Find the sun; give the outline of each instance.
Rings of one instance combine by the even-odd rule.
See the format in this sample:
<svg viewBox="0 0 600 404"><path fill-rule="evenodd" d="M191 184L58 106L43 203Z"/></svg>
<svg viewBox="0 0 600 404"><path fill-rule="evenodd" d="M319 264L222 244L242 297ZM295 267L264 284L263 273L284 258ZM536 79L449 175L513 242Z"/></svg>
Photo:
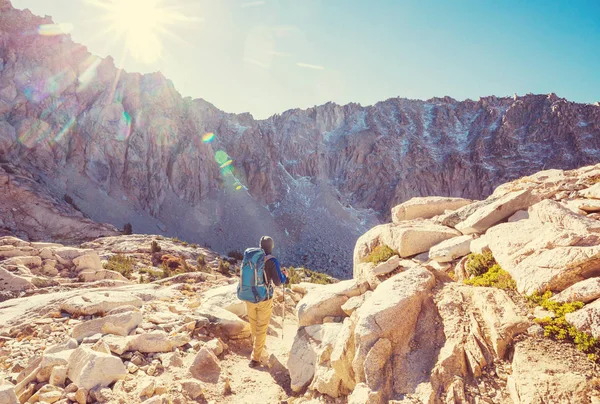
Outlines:
<svg viewBox="0 0 600 404"><path fill-rule="evenodd" d="M123 40L125 46L129 53L138 61L150 64L162 58L163 54L163 37L168 35L174 36L169 28L183 22L188 22L192 20L181 12L167 6L163 0L87 0L87 2L104 10L105 14L100 17L107 22L106 31L114 34L116 40Z"/></svg>

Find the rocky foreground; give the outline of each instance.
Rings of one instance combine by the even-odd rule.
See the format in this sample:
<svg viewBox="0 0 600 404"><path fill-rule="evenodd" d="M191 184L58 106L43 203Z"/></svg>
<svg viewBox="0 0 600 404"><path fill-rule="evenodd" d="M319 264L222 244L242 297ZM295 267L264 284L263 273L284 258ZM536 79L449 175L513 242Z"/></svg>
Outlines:
<svg viewBox="0 0 600 404"><path fill-rule="evenodd" d="M278 289L263 369L247 368L250 343L245 307L235 296L236 271L223 269L223 259L210 250L161 237L136 235L99 238L76 248L49 243L31 243L10 237L0 238L0 287L6 301L0 304L0 394L1 403L49 402L170 403L200 402L231 403L261 402L316 403L600 403L600 373L597 367L600 333L600 165L569 171L549 170L502 185L485 201L441 197L415 198L392 209L393 223L376 226L359 239L354 250L353 278L329 285L293 284L284 297ZM110 265L117 255L133 259L133 271ZM284 299L288 313L282 317Z"/></svg>

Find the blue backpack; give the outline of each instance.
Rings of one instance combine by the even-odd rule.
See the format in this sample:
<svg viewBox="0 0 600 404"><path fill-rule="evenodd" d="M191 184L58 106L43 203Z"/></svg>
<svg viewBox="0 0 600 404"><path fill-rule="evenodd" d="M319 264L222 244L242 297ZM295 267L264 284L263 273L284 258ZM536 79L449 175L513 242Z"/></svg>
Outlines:
<svg viewBox="0 0 600 404"><path fill-rule="evenodd" d="M270 281L267 286L264 272L265 262L274 257L270 256L266 256L264 250L260 248L249 248L244 253L240 276L240 280L237 291L237 295L240 300L255 303L261 302L272 298L274 289Z"/></svg>

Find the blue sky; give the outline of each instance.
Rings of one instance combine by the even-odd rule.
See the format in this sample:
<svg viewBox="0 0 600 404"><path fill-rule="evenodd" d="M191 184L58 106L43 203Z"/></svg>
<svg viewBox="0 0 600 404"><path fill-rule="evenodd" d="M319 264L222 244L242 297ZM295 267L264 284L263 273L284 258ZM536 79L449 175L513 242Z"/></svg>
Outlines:
<svg viewBox="0 0 600 404"><path fill-rule="evenodd" d="M365 105L396 96L421 99L448 95L458 99L476 99L480 96L554 92L572 101L591 102L600 101L600 1L489 1L315 0L154 0L159 8L186 17L167 26L168 33L155 33L162 45L161 58L152 61L136 59L133 50L125 47L125 37L103 30L115 20L107 11L92 4L115 0L12 0L14 7L29 8L35 15L52 15L56 23L72 23L71 37L99 56L113 55L117 65L129 71L150 72L159 70L173 82L182 95L205 99L228 112L249 112L259 119L292 108L305 108L331 101L339 103L358 102ZM125 15L128 26L138 27L147 10Z"/></svg>

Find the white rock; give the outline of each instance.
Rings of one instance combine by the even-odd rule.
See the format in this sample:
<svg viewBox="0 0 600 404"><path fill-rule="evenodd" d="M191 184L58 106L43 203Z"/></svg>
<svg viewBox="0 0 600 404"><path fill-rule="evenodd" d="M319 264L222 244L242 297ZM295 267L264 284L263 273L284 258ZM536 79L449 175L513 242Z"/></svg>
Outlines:
<svg viewBox="0 0 600 404"><path fill-rule="evenodd" d="M471 250L471 242L473 238L471 235L465 235L446 240L432 247L429 251L429 257L438 262L450 262L456 259L460 258L469 254Z"/></svg>
<svg viewBox="0 0 600 404"><path fill-rule="evenodd" d="M290 373L292 391L300 391L310 384L315 374L316 366L319 364L318 359L324 352L326 357L321 359L326 362L335 342L337 336L342 327L342 324L336 323L327 323L329 324L313 325L299 328L293 343L287 365Z"/></svg>
<svg viewBox="0 0 600 404"><path fill-rule="evenodd" d="M81 347L76 349L70 358L67 373L68 378L80 388L88 390L99 386L105 387L118 380L125 378L128 373L124 365L120 359L111 355L95 351L88 348Z"/></svg>
<svg viewBox="0 0 600 404"><path fill-rule="evenodd" d="M455 228L465 234L482 233L492 226L508 218L518 211L527 208L537 202L538 198L532 196L531 192L527 190L512 192L504 196L493 202L481 207L463 221L457 224Z"/></svg>
<svg viewBox="0 0 600 404"><path fill-rule="evenodd" d="M86 337L98 334L111 334L123 336L129 335L143 320L142 315L139 311L131 311L127 312L114 314L80 323L73 328L71 336L79 341Z"/></svg>
<svg viewBox="0 0 600 404"><path fill-rule="evenodd" d="M324 317L331 317L344 316L345 314L341 307L350 297L362 295L368 289L368 285L364 282L359 282L355 280L349 280L329 285L324 285L311 291L304 296L297 306L297 314L300 326L322 324Z"/></svg>
<svg viewBox="0 0 600 404"><path fill-rule="evenodd" d="M398 255L394 255L387 260L387 261L380 263L373 268L373 273L376 275L384 275L395 270L400 264L401 259Z"/></svg>
<svg viewBox="0 0 600 404"><path fill-rule="evenodd" d="M126 337L107 336L102 339L109 347L112 352L120 355L127 351L137 351L143 353L148 353L171 352L176 348L187 344L192 339L186 334L169 335L163 331L154 331L150 332Z"/></svg>
<svg viewBox="0 0 600 404"><path fill-rule="evenodd" d="M72 314L85 315L92 315L106 313L113 309L121 306L130 305L137 307L141 307L143 302L140 298L130 293L115 291L108 292L91 292L85 295L72 297L60 305L62 310Z"/></svg>
<svg viewBox="0 0 600 404"><path fill-rule="evenodd" d="M508 376L507 387L513 402L519 404L548 402L563 403L582 403L589 402L589 390L587 385L588 381L585 375L574 372L569 363L556 355L536 348L534 344L529 344L525 342L518 342L515 346L512 364L512 374Z"/></svg>
<svg viewBox="0 0 600 404"><path fill-rule="evenodd" d="M30 281L22 277L13 274L0 266L0 291L8 291L19 292L33 289L37 289Z"/></svg>
<svg viewBox="0 0 600 404"><path fill-rule="evenodd" d="M355 296L348 299L340 308L349 316L364 303L364 301L370 297L373 291L366 291L365 293L359 296Z"/></svg>
<svg viewBox="0 0 600 404"><path fill-rule="evenodd" d="M360 237L355 245L353 261L354 265L353 272L354 279L368 279L368 273L364 272L373 266L365 266L364 260L375 247L382 245L386 245L396 252L402 257L407 257L429 251L430 248L443 241L455 237L462 235L455 230L444 226L425 221L419 221L415 222L407 222L400 225L392 224L387 224L376 226Z"/></svg>
<svg viewBox="0 0 600 404"><path fill-rule="evenodd" d="M19 404L15 391L15 386L10 383L0 379L0 403L7 404Z"/></svg>
<svg viewBox="0 0 600 404"><path fill-rule="evenodd" d="M204 307L202 306L197 309L197 314L209 319L211 323L218 324L225 333L231 338L244 338L250 335L250 324L242 320L237 316L230 312L217 306L212 306Z"/></svg>
<svg viewBox="0 0 600 404"><path fill-rule="evenodd" d="M566 320L580 331L587 332L596 338L600 338L600 300L597 300L572 313L568 313L565 317Z"/></svg>
<svg viewBox="0 0 600 404"><path fill-rule="evenodd" d="M223 351L224 347L222 343L219 339L215 338L207 342L204 346L212 351L216 356L220 355Z"/></svg>
<svg viewBox="0 0 600 404"><path fill-rule="evenodd" d="M196 356L190 368L191 374L196 378L206 382L215 383L218 381L221 370L219 362L213 351L205 347L202 347Z"/></svg>
<svg viewBox="0 0 600 404"><path fill-rule="evenodd" d="M530 218L527 210L520 210L518 211L508 218L508 222L514 222Z"/></svg>
<svg viewBox="0 0 600 404"><path fill-rule="evenodd" d="M553 296L550 300L563 303L578 301L585 303L588 303L600 298L600 277L594 277L579 282L567 288L558 294Z"/></svg>
<svg viewBox="0 0 600 404"><path fill-rule="evenodd" d="M237 298L237 283L233 284L211 289L204 293L201 301L201 305L208 306L217 306L229 311L238 316L245 316L247 313L246 304Z"/></svg>
<svg viewBox="0 0 600 404"><path fill-rule="evenodd" d="M196 380L192 379L186 379L179 382L182 388L183 392L185 392L190 398L194 400L202 396L204 392L204 388L202 383Z"/></svg>
<svg viewBox="0 0 600 404"><path fill-rule="evenodd" d="M586 198L595 199L600 199L600 183L597 183L592 186L579 192L580 195Z"/></svg>
<svg viewBox="0 0 600 404"><path fill-rule="evenodd" d="M461 198L445 197L431 196L433 197L416 197L396 206L392 210L392 222L397 223L407 220L420 218L428 219L441 214L448 210L455 210L471 203L473 201Z"/></svg>
<svg viewBox="0 0 600 404"><path fill-rule="evenodd" d="M366 356L376 342L381 338L388 338L392 344L394 353L406 352L420 312L422 303L435 283L434 275L424 268L418 267L400 273L383 282L354 314L357 316L354 338L356 353L352 364L356 382L366 382L365 374L368 370L364 368Z"/></svg>
<svg viewBox="0 0 600 404"><path fill-rule="evenodd" d="M561 291L572 285L593 275L600 264L600 222L574 213L557 202L545 200L529 208L529 219L513 223L506 223L495 226L488 230L485 237L489 242L489 246L496 260L502 268L509 272L516 282L518 290L522 293L530 294L536 291L542 292L548 289L556 291Z"/></svg>
<svg viewBox="0 0 600 404"><path fill-rule="evenodd" d="M73 259L73 263L78 271L81 271L90 269L95 271L99 271L103 269L102 264L100 258L96 252L89 252L84 255L80 255Z"/></svg>

